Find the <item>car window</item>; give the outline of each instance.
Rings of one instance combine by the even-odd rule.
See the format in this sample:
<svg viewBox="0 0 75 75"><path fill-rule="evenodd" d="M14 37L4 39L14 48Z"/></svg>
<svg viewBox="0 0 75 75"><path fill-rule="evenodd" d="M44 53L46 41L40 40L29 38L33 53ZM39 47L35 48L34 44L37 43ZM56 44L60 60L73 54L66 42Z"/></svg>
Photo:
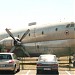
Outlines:
<svg viewBox="0 0 75 75"><path fill-rule="evenodd" d="M57 60L56 56L40 56L38 60L39 61L57 61Z"/></svg>
<svg viewBox="0 0 75 75"><path fill-rule="evenodd" d="M1 54L0 57L0 59L12 59L11 55L7 54Z"/></svg>

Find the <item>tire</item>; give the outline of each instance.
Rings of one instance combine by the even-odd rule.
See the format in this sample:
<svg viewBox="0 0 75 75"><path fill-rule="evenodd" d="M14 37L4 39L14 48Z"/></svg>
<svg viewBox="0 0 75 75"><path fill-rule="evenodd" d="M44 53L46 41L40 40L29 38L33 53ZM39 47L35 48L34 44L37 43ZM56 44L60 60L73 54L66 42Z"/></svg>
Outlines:
<svg viewBox="0 0 75 75"><path fill-rule="evenodd" d="M18 73L20 70L20 64L19 67L17 70Z"/></svg>
<svg viewBox="0 0 75 75"><path fill-rule="evenodd" d="M73 67L75 67L75 60L73 63Z"/></svg>
<svg viewBox="0 0 75 75"><path fill-rule="evenodd" d="M15 64L14 71L13 69L12 74L15 74L16 72L16 66Z"/></svg>
<svg viewBox="0 0 75 75"><path fill-rule="evenodd" d="M37 70L37 74L40 74L40 72L41 71Z"/></svg>

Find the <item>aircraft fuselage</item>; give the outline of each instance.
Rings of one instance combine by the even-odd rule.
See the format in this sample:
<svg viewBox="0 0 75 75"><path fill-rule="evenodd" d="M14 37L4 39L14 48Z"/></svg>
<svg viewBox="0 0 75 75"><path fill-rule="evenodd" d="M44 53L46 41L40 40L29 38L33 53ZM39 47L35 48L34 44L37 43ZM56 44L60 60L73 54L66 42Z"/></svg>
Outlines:
<svg viewBox="0 0 75 75"><path fill-rule="evenodd" d="M70 55L75 53L75 23L71 22L67 23L62 23L56 24L52 26L50 25L51 26L39 27L31 29L30 30L29 34L22 40L22 43L26 45L25 46L26 51L30 52L28 53L30 54L34 56L34 55L38 56L36 55L49 53L52 54L56 54L58 56L63 56ZM6 34L2 34L1 36L0 34L0 40L1 40L0 44L4 45L5 47L9 49L13 46L14 46L13 41L13 39L8 36L10 35ZM20 36L19 37L20 39L22 35L25 31L26 30L21 30L23 31L13 32L13 35L16 37Z"/></svg>

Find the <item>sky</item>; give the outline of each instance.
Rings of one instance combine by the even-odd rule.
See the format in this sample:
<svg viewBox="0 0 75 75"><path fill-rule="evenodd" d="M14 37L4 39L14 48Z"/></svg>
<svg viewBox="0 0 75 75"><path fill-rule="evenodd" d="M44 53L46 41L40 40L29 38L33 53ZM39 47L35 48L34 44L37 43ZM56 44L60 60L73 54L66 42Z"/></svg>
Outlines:
<svg viewBox="0 0 75 75"><path fill-rule="evenodd" d="M16 29L15 30L23 28L27 28L29 23L34 22L36 22L37 25L40 25L53 22L68 21L74 21L75 17L75 0L0 0L0 31L1 29L0 33L2 30L3 32L5 28L14 29L12 30Z"/></svg>

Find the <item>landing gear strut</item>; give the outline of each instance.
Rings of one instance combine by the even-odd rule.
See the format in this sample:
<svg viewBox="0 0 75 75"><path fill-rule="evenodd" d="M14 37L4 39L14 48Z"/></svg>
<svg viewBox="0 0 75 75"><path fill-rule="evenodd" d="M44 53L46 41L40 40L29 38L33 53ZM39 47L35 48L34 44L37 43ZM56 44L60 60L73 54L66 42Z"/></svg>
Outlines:
<svg viewBox="0 0 75 75"><path fill-rule="evenodd" d="M73 67L75 67L75 60L73 63Z"/></svg>
<svg viewBox="0 0 75 75"><path fill-rule="evenodd" d="M73 56L73 67L75 67L75 53Z"/></svg>

